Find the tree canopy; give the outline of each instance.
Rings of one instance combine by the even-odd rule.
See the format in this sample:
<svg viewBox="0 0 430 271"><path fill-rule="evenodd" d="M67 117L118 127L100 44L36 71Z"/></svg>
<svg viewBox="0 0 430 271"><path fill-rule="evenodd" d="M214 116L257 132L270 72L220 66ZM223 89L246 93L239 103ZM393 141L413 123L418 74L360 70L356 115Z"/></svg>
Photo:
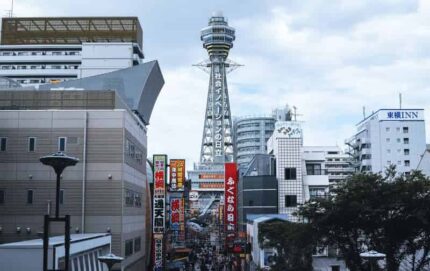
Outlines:
<svg viewBox="0 0 430 271"><path fill-rule="evenodd" d="M312 271L312 252L314 247L314 243L312 235L312 230L311 225L307 224L295 223L283 221L273 221L269 222L261 223L259 227L259 243L265 247L271 247L276 249L277 255L275 258L275 264L272 268L272 270L286 271Z"/></svg>
<svg viewBox="0 0 430 271"><path fill-rule="evenodd" d="M429 270L430 236L430 180L419 172L413 172L408 176L396 174L395 170L391 167L385 175L379 174L356 174L333 190L333 194L329 197L310 201L301 207L298 214L306 219L320 244L338 247L350 271L365 271L369 268L360 256L361 251L374 250L386 254L386 271L397 271L401 262L406 260L410 261L411 271Z"/></svg>

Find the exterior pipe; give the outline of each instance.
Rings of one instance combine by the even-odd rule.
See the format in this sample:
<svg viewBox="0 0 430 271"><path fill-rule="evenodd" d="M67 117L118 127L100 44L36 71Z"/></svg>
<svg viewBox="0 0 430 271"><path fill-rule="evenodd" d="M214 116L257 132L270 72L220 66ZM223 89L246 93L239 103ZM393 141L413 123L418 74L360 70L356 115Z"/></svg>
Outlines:
<svg viewBox="0 0 430 271"><path fill-rule="evenodd" d="M84 136L83 141L84 139L83 146L83 158L82 187L82 200L81 221L81 225L82 233L85 233L85 215L86 185L86 163L87 149L86 151L87 143L87 137L88 117L88 113L89 112L85 111L84 130Z"/></svg>

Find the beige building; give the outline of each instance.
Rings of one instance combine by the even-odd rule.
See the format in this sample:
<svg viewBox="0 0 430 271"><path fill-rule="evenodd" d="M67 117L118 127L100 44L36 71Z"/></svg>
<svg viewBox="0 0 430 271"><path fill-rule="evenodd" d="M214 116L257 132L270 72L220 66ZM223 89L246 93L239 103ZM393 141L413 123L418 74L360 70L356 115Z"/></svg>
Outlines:
<svg viewBox="0 0 430 271"><path fill-rule="evenodd" d="M60 199L60 215L71 214L71 225L72 233L98 233L107 232L112 234L112 252L125 258L121 266L121 270L145 270L150 256L151 212L150 193L146 173L147 139L147 129L142 119L150 119L147 115L142 116L133 112L116 91L110 90L95 91L91 90L6 90L0 92L0 243L5 243L38 238L43 229L43 215L49 213L53 214L55 207L55 174L52 168L42 165L39 161L39 157L59 151L78 158L79 162L76 166L67 168L62 175ZM60 225L51 229L51 235L63 234L64 226ZM155 100L159 90L155 89Z"/></svg>

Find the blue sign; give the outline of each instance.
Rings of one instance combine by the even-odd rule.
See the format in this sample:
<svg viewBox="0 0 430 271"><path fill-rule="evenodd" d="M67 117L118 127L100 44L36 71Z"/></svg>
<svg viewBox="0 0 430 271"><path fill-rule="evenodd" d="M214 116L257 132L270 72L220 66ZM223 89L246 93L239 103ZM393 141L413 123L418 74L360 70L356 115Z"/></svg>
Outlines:
<svg viewBox="0 0 430 271"><path fill-rule="evenodd" d="M418 119L419 117L419 115L417 111L391 111L387 112L387 118L390 119Z"/></svg>

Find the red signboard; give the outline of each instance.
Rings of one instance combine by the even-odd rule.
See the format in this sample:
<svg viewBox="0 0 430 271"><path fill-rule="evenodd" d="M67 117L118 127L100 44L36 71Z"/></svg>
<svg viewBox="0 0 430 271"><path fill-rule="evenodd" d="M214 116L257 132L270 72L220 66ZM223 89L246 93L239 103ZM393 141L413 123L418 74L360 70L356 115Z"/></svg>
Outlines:
<svg viewBox="0 0 430 271"><path fill-rule="evenodd" d="M224 202L225 200L224 211L224 223L228 238L229 237L234 235L236 231L237 219L237 187L238 177L236 163L225 163L225 183L224 185L225 189Z"/></svg>

